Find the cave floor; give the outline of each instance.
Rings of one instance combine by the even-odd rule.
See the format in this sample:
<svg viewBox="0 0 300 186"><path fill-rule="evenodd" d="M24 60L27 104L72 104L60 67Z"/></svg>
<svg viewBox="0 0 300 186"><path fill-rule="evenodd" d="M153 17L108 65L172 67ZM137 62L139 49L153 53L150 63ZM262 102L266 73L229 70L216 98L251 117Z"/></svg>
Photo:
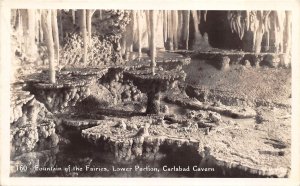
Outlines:
<svg viewBox="0 0 300 186"><path fill-rule="evenodd" d="M180 86L190 85L201 90L211 92L205 102L211 104L211 108L219 108L224 106L227 110L237 107L245 111L249 109L255 114L250 117L242 118L231 117L215 109L201 109L186 107L186 100L196 105L203 105L196 96L192 97L184 92L182 87L176 90L167 92L163 96L161 105L167 105L169 109L168 113L157 115L144 115L146 102L145 98L137 102L130 102L114 103L113 98L107 90L99 85L94 84L90 85L91 91L90 97L96 98L85 103L79 104L65 113L56 115L66 126L75 128L81 132L82 137L94 144L101 139L109 139L110 143L114 145L122 146L116 156L122 159L129 156L133 158L139 155L133 156L123 152L128 140L138 140L137 144L142 142L157 141L161 143L181 145L185 144L193 146L196 144L199 154L208 166L212 165L221 167L225 170L234 168L254 175L266 177L286 177L289 173L291 157L291 112L290 108L291 88L291 69L261 67L257 68L238 65L232 65L228 71L221 71L216 69L205 60L193 60L183 68L187 75L186 79ZM173 96L184 104L179 105L174 102L165 102L163 98ZM241 104L237 103L225 102L230 97L244 100ZM148 132L140 134L138 133L148 127ZM81 108L82 104L86 104L91 109ZM203 150L209 148L209 152Z"/></svg>
<svg viewBox="0 0 300 186"><path fill-rule="evenodd" d="M169 109L169 113L158 117L142 115L145 110L145 102L136 102L122 103L112 106L104 112L105 108L94 113L94 120L97 116L105 115L114 114L98 121L98 123L93 125L84 130L84 137L94 142L102 138L108 138L114 143L123 144L129 139L134 139L139 129L144 127L146 123L150 123L149 134L144 138L153 140L162 139L164 140L169 139L169 143L188 143L187 141L199 143L199 152L200 154L205 146L210 148L210 154L213 158L210 163L215 164L224 168L236 168L254 175L274 177L284 177L288 175L291 155L291 140L290 136L291 132L291 114L288 108L289 100L290 77L288 76L290 72L286 69L247 69L236 66L231 71L223 72L216 69L203 61L196 60L192 60L189 66L184 67L187 74L187 78L185 83L201 87L205 86L208 89L218 89L218 93L224 93L225 97L233 94L237 97L258 99L266 99L271 103L283 103L284 107L276 106L279 104L265 105L246 104L231 106L226 106L221 103L212 103L210 107L215 109L201 110L201 106L206 108L205 104L194 98L193 99L177 91L173 91L173 97L183 102L187 101L193 104L200 105L200 109L186 107L172 103L162 101L162 105L168 105ZM208 115L212 113L216 114L220 107L229 110L239 107L241 111L245 111L250 108L251 113L244 118L233 118L221 112L220 121L216 122L211 120ZM78 125L89 125L89 122L82 123L78 122L79 118L67 123L80 128ZM124 121L126 127L122 128L117 126L120 121ZM189 113L195 109L194 116L189 118ZM165 96L166 97L171 96L169 91ZM120 114L118 118L117 112L123 110ZM245 103L251 103L251 101Z"/></svg>

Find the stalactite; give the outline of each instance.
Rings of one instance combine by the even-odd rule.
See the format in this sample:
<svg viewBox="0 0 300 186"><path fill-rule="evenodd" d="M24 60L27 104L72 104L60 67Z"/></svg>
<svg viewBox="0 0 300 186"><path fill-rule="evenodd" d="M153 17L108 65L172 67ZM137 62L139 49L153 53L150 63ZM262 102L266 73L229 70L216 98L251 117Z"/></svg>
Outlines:
<svg viewBox="0 0 300 186"><path fill-rule="evenodd" d="M179 44L178 45L178 49L180 46L181 48L183 40L182 37L183 30L182 32L183 26L183 18L182 11L180 10L176 11L178 12L178 27L177 32L178 44L179 42L181 44L179 47Z"/></svg>
<svg viewBox="0 0 300 186"><path fill-rule="evenodd" d="M42 27L42 22L40 18L39 23L39 41L42 42L44 41L44 35ZM42 12L41 13L42 15Z"/></svg>
<svg viewBox="0 0 300 186"><path fill-rule="evenodd" d="M20 15L21 17L19 9L16 9L16 20L14 26L16 32L16 36L19 37L20 29L19 31L20 27L20 19L21 21ZM16 47L21 48L21 44L20 39L17 40L17 44L18 46Z"/></svg>
<svg viewBox="0 0 300 186"><path fill-rule="evenodd" d="M190 11L188 10L184 10L183 13L183 19L184 23L183 27L184 29L184 33L185 49L188 50L189 48L189 29L190 15Z"/></svg>
<svg viewBox="0 0 300 186"><path fill-rule="evenodd" d="M35 13L35 41L38 42L39 42L39 23L40 15L39 10L36 10Z"/></svg>
<svg viewBox="0 0 300 186"><path fill-rule="evenodd" d="M11 12L11 25L13 28L14 30L15 28L15 27L17 19L17 10L16 9L12 9Z"/></svg>
<svg viewBox="0 0 300 186"><path fill-rule="evenodd" d="M92 10L88 9L86 11L86 24L87 28L88 42L89 47L91 43L91 26L92 28L91 24L92 12Z"/></svg>
<svg viewBox="0 0 300 186"><path fill-rule="evenodd" d="M156 74L155 73L156 61L155 62L156 54L156 41L155 43L156 37L156 32L155 34L156 27L155 29L156 25L155 20L156 15L156 11L154 10L150 10L149 15L150 13L149 17L151 34L151 46L150 51L151 61L152 75Z"/></svg>
<svg viewBox="0 0 300 186"><path fill-rule="evenodd" d="M173 37L174 39L173 34L173 23L172 14L172 10L168 10L168 38L169 50L173 50Z"/></svg>
<svg viewBox="0 0 300 186"><path fill-rule="evenodd" d="M133 42L134 34L134 23L136 22L134 14L134 11L131 11L131 17L130 15L131 19L131 20L130 24L129 22L131 30L129 31L131 31L128 36L129 36L128 41L129 39L128 46L128 50L129 54L131 52L133 52L133 44L134 40Z"/></svg>
<svg viewBox="0 0 300 186"><path fill-rule="evenodd" d="M51 14L52 20L52 31L54 43L55 56L56 60L56 63L58 66L59 62L59 34L58 30L57 15L57 10L53 9L55 10L52 10L52 16Z"/></svg>
<svg viewBox="0 0 300 186"><path fill-rule="evenodd" d="M167 16L167 11L165 10L163 10L163 33L164 43L168 42L167 41L168 33L168 28L167 23L168 25Z"/></svg>
<svg viewBox="0 0 300 186"><path fill-rule="evenodd" d="M241 40L242 40L244 36L245 30L247 30L247 25L246 21L242 20L242 11L229 11L228 14L228 19L230 23L230 26L232 33L237 33L240 39Z"/></svg>
<svg viewBox="0 0 300 186"><path fill-rule="evenodd" d="M50 83L54 83L56 82L55 73L54 54L54 47L52 31L51 16L51 10L43 10L42 13L42 27L45 34L45 38L48 51L49 65L49 77Z"/></svg>
<svg viewBox="0 0 300 186"><path fill-rule="evenodd" d="M265 51L269 51L270 47L270 20L269 15L271 11L264 11L264 31L266 35L266 42Z"/></svg>
<svg viewBox="0 0 300 186"><path fill-rule="evenodd" d="M17 33L20 39L18 41L19 48L22 50L23 44L22 46L23 38L22 40L23 32L23 24L21 11L22 10L18 9L18 16L19 14L18 21L19 19L18 29Z"/></svg>
<svg viewBox="0 0 300 186"><path fill-rule="evenodd" d="M291 17L291 12L289 11L285 11L286 17L286 26L285 24L286 32L286 39L285 50L284 52L288 55L290 54L291 46L291 26L292 22Z"/></svg>
<svg viewBox="0 0 300 186"><path fill-rule="evenodd" d="M29 55L29 56L33 57L34 56L36 52L35 35L35 10L33 9L29 9L27 10L28 16L28 28L27 32L28 36L26 46L27 50L26 50Z"/></svg>
<svg viewBox="0 0 300 186"><path fill-rule="evenodd" d="M83 40L83 62L86 66L87 62L87 57L88 41L87 35L86 24L86 10L84 9L82 10L81 11L81 18L80 25L81 23L80 27Z"/></svg>
<svg viewBox="0 0 300 186"><path fill-rule="evenodd" d="M174 50L177 50L178 48L178 29L177 31L178 27L178 15L176 10L173 10L172 13L173 30L173 44Z"/></svg>
<svg viewBox="0 0 300 186"><path fill-rule="evenodd" d="M254 47L254 52L256 53L260 53L261 49L261 45L263 33L263 13L261 11L257 11L256 17L257 17L258 22L258 26L255 32L255 35L254 40L255 38Z"/></svg>
<svg viewBox="0 0 300 186"><path fill-rule="evenodd" d="M266 33L266 42L265 51L269 51L270 49L270 33L268 30Z"/></svg>
<svg viewBox="0 0 300 186"><path fill-rule="evenodd" d="M138 54L139 60L142 56L142 49L141 51L142 47L142 29L141 25L142 27L141 23L142 25L141 20L141 10L137 10L137 29L138 35L137 33L138 37Z"/></svg>
<svg viewBox="0 0 300 186"><path fill-rule="evenodd" d="M169 40L170 36L170 30L169 23L170 25L169 14L169 10L166 10L166 42L168 46L169 47L171 46L169 46L170 38ZM167 48L169 49L171 48Z"/></svg>
<svg viewBox="0 0 300 186"><path fill-rule="evenodd" d="M102 20L103 18L103 13L101 9L99 9L99 19Z"/></svg>
<svg viewBox="0 0 300 186"><path fill-rule="evenodd" d="M121 48L120 52L122 56L125 55L126 49L126 39L124 37L126 36L123 35L120 40L120 44Z"/></svg>
<svg viewBox="0 0 300 186"><path fill-rule="evenodd" d="M73 25L77 24L76 23L76 21L75 18L76 20L75 10L72 10L71 13L72 13L72 17Z"/></svg>
<svg viewBox="0 0 300 186"><path fill-rule="evenodd" d="M204 18L201 16L201 11L199 10L197 11L198 21L199 21L198 24L200 24L200 20ZM201 19L201 17L202 17L202 18Z"/></svg>
<svg viewBox="0 0 300 186"><path fill-rule="evenodd" d="M245 18L246 24L246 31L249 31L250 27L250 11L246 11L246 20Z"/></svg>
<svg viewBox="0 0 300 186"><path fill-rule="evenodd" d="M20 13L18 9L16 9L16 16L15 20L14 25L13 25L16 31L18 31L19 26L20 22Z"/></svg>
<svg viewBox="0 0 300 186"><path fill-rule="evenodd" d="M278 11L274 11L275 17L275 48L276 52L283 52L283 33L284 25L285 13L286 12L277 10Z"/></svg>
<svg viewBox="0 0 300 186"><path fill-rule="evenodd" d="M63 29L62 14L62 10L58 10L58 14L59 18L58 21L59 19L58 23L59 21L59 39L61 43L63 40Z"/></svg>
<svg viewBox="0 0 300 186"><path fill-rule="evenodd" d="M194 34L195 37L194 38L193 47L194 49L199 47L202 37L200 33L199 26L198 28L199 24L198 24L199 22L197 14L197 11L195 10L191 10L192 18L193 20Z"/></svg>
<svg viewBox="0 0 300 186"><path fill-rule="evenodd" d="M203 18L204 22L206 22L207 18L207 11L204 11Z"/></svg>
<svg viewBox="0 0 300 186"><path fill-rule="evenodd" d="M148 43L148 47L150 50L151 46L151 30L149 26L147 29ZM150 16L149 18L150 14L148 9L146 12L145 10L146 20L146 25L150 26Z"/></svg>
<svg viewBox="0 0 300 186"><path fill-rule="evenodd" d="M133 43L134 27L133 29L134 25L134 13L132 10L130 13L130 21L128 25L126 27L126 31L123 36L123 41L125 45L125 59L126 61L129 60L130 53L133 51Z"/></svg>

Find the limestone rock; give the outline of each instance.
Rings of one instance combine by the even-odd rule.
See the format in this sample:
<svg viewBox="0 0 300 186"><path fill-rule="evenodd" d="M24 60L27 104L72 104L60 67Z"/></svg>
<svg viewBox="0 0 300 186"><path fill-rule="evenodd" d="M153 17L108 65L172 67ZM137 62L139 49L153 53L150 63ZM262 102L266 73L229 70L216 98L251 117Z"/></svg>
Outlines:
<svg viewBox="0 0 300 186"><path fill-rule="evenodd" d="M120 128L124 130L126 130L126 124L124 120L119 121L116 125L116 127Z"/></svg>
<svg viewBox="0 0 300 186"><path fill-rule="evenodd" d="M227 56L223 56L225 57L221 57L221 59L219 63L219 69L225 71L229 69L230 68L229 63L230 65L230 58Z"/></svg>
<svg viewBox="0 0 300 186"><path fill-rule="evenodd" d="M221 121L221 115L217 113L213 112L210 112L209 115L209 119L212 121L217 123Z"/></svg>

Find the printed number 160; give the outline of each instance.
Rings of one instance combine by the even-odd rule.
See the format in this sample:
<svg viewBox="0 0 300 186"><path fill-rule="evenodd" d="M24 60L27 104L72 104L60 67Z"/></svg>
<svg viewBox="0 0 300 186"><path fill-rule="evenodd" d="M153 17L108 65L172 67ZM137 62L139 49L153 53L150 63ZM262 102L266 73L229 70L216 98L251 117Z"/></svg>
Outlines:
<svg viewBox="0 0 300 186"><path fill-rule="evenodd" d="M25 165L21 165L23 164L17 166L17 171L24 172L28 171L27 170L27 166Z"/></svg>

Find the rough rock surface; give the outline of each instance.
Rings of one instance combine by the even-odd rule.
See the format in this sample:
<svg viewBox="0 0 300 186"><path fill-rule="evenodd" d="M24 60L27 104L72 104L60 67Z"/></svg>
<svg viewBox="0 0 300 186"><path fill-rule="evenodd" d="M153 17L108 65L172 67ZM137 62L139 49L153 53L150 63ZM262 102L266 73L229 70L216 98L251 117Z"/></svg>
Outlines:
<svg viewBox="0 0 300 186"><path fill-rule="evenodd" d="M95 144L96 145L105 145L107 149L115 155L119 160L123 159L128 160L143 156L149 153L157 153L159 150L161 145L165 144L178 146L185 145L191 146L196 149L198 148L199 144L198 142L191 139L177 138L167 137L162 135L160 136L152 136L157 133L158 128L154 126L152 129L151 125L148 131L148 135L140 134L139 132L145 125L149 125L149 117L133 117L128 120L123 121L128 124L133 125L134 123L137 127L129 127L129 125L124 129L117 124L121 121L117 120L119 119L102 121L102 124L82 131L82 137Z"/></svg>
<svg viewBox="0 0 300 186"><path fill-rule="evenodd" d="M34 148L45 149L52 147L57 145L58 141L55 131L55 125L53 115L46 109L44 105L35 99L33 95L26 91L20 90L15 86L17 85L12 85L13 88L11 96L11 132L10 134L12 154L18 154L32 151Z"/></svg>
<svg viewBox="0 0 300 186"><path fill-rule="evenodd" d="M291 102L290 98L291 94L290 92L291 88L291 69L262 67L258 68L247 68L242 65L231 65L230 69L226 71L221 71L206 62L206 60L193 59L191 63L183 68L187 75L185 83L186 85L186 92L188 96L197 98L201 102L205 101L210 102L220 101L223 105L244 106L248 106L252 107L261 106L273 106L286 108L290 107Z"/></svg>
<svg viewBox="0 0 300 186"><path fill-rule="evenodd" d="M165 124L157 124L158 118L152 117L132 117L124 120L116 118L102 121L102 124L82 131L82 137L94 144L103 147L107 150L115 154L115 158L129 160L142 156L146 156L147 153L157 153L162 145L177 146L186 145L192 148L198 149L199 154L203 159L203 164L208 163L209 166L216 166L229 172L233 169L246 172L250 174L265 177L285 177L289 174L290 144L289 140L284 138L289 136L284 134L290 131L288 125L289 121L282 118L278 120L281 124L277 126L277 135L270 133L267 124L259 128L255 127L255 120L237 120L233 122L227 118L221 117L216 113L204 111L189 113L182 118L170 119L174 116L165 119ZM137 135L139 130L148 124L149 126L148 131L148 135ZM124 121L127 128L119 127L120 120ZM207 127L211 128L209 134L205 135ZM208 147L210 151L208 155L205 151ZM127 126L135 124L136 128ZM213 118L218 117L218 122ZM269 123L269 127L273 124ZM287 143L282 142L287 140ZM281 140L279 136L283 137Z"/></svg>
<svg viewBox="0 0 300 186"><path fill-rule="evenodd" d="M183 66L187 65L191 62L191 58L186 56L181 55L176 53L166 52L162 52L158 51L157 53L157 57L155 58L156 62L156 66L161 67L166 70L170 70L178 68L182 68ZM145 55L140 58L135 58L131 61L127 62L126 64L135 68L146 67L150 67L151 63L151 60L149 56L147 56Z"/></svg>
<svg viewBox="0 0 300 186"><path fill-rule="evenodd" d="M128 81L124 80L123 76L124 68L118 67L115 68L113 67L108 70L108 71L103 77L99 79L98 83L104 86L111 94L113 98L113 103L116 104L122 102L137 101L141 101L143 98L141 91L137 89L137 87L133 85L131 81Z"/></svg>
<svg viewBox="0 0 300 186"><path fill-rule="evenodd" d="M250 65L254 67L258 64L261 66L266 66L274 68L281 67L290 67L290 59L286 57L286 54L282 53L262 53L258 54L246 52L231 51L227 51L214 49L216 51L202 52L204 51L193 52L192 57L192 58L196 58L206 60L208 60L213 63L219 63L220 59L224 59L223 57L225 56L230 59L230 64L243 64L244 61L247 60L252 64Z"/></svg>
<svg viewBox="0 0 300 186"><path fill-rule="evenodd" d="M102 66L111 64L118 63L123 60L121 56L120 56L118 51L113 50L113 43L99 35L93 35L92 39L91 40L91 44L88 48L87 64L84 65L93 66ZM83 44L82 37L76 34L74 34L69 37L65 38L65 43L63 48L61 54L60 58L62 62L60 65L69 66L81 66L83 62L82 57L82 52Z"/></svg>
<svg viewBox="0 0 300 186"><path fill-rule="evenodd" d="M101 77L108 71L105 69L101 69L95 68L87 69L73 68L71 69L65 69L57 74L57 84L52 84L48 83L46 73L41 73L33 74L27 78L26 83L27 81L29 85L28 90L37 97L36 99L45 104L46 108L53 112L63 112L68 108L74 106L81 101L90 95L90 85L96 83L97 79Z"/></svg>
<svg viewBox="0 0 300 186"><path fill-rule="evenodd" d="M246 107L228 106L222 104L208 103L203 103L199 101L196 99L191 99L190 97L182 95L183 94L170 94L172 95L168 95L165 99L167 102L174 103L186 108L197 110L208 110L220 113L229 117L236 118L253 118L257 115L256 114L255 110L250 107Z"/></svg>

